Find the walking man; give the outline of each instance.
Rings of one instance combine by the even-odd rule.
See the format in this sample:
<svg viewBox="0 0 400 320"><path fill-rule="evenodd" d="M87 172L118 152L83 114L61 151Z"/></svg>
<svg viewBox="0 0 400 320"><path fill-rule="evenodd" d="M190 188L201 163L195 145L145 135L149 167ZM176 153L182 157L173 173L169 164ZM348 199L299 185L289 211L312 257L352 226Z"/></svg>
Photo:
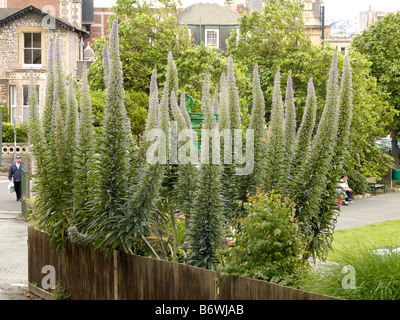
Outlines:
<svg viewBox="0 0 400 320"><path fill-rule="evenodd" d="M21 157L17 156L15 161L16 162L12 164L10 168L8 178L11 183L13 179L14 181L14 186L16 194L16 201L20 201L21 199Z"/></svg>

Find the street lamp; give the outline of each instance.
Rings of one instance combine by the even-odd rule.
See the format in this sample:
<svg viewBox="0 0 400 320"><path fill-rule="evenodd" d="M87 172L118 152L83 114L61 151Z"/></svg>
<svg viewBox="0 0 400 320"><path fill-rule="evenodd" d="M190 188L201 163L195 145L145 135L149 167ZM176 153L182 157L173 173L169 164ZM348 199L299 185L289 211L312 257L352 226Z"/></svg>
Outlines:
<svg viewBox="0 0 400 320"><path fill-rule="evenodd" d="M16 140L16 117L13 117L14 133L14 162L15 162L17 154L16 156L16 153L17 144ZM19 116L17 118L19 118L19 119L23 117Z"/></svg>
<svg viewBox="0 0 400 320"><path fill-rule="evenodd" d="M319 0L317 0L319 4L320 8L320 13L321 29L322 29L321 34L321 38L322 44L324 43L325 33L324 34L325 22L325 6L321 4L321 1Z"/></svg>

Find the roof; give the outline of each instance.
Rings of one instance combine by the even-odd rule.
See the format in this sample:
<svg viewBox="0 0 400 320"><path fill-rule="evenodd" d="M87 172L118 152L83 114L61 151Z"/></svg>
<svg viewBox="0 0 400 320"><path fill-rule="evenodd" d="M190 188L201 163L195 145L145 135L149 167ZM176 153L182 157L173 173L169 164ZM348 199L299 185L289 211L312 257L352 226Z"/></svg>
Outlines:
<svg viewBox="0 0 400 320"><path fill-rule="evenodd" d="M214 3L198 3L190 6L184 9L180 12L178 16L180 23L184 24L207 25L238 25L239 23L236 19L240 18L240 14L234 12L228 8Z"/></svg>
<svg viewBox="0 0 400 320"><path fill-rule="evenodd" d="M9 22L16 19L29 12L34 12L42 15L43 16L52 16L47 13L41 10L32 5L22 8L0 8L0 27ZM84 30L77 28L68 22L61 18L57 18L53 16L57 24L67 29L72 32L75 32L83 34L88 34L88 32Z"/></svg>

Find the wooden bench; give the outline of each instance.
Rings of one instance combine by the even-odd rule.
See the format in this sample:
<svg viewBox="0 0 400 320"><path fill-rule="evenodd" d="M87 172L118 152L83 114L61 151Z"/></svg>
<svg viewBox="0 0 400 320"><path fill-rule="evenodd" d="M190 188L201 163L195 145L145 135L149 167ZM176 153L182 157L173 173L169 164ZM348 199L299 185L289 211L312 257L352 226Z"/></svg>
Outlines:
<svg viewBox="0 0 400 320"><path fill-rule="evenodd" d="M366 179L368 186L371 192L372 191L376 196L376 190L378 189L382 189L384 192L385 194L386 190L386 185L385 181L381 180L377 180L377 178L375 177L371 177Z"/></svg>

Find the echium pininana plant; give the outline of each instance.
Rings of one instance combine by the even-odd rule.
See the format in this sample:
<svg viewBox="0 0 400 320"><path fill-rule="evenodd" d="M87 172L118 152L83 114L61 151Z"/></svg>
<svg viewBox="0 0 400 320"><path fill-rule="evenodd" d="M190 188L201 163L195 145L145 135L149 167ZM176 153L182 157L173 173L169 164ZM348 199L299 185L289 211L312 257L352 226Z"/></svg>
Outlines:
<svg viewBox="0 0 400 320"><path fill-rule="evenodd" d="M130 174L131 152L133 147L132 142L132 136L125 109L124 102L123 76L119 52L118 25L117 19L114 19L110 36L109 53L110 58L109 63L109 78L106 90L104 123L102 133L99 149L99 158L97 162L97 186L95 193L92 210L96 212L90 226L91 230L99 235L99 246L112 247L118 246L118 220L126 215L126 199L129 194L128 181Z"/></svg>
<svg viewBox="0 0 400 320"><path fill-rule="evenodd" d="M236 167L233 147L235 143L234 138L237 137L234 133L234 129L241 129L241 121L239 97L234 71L234 64L232 58L229 58L228 62L226 80L226 89L224 88L225 84L224 80L225 76L221 74L221 88L220 86L221 95L220 108L219 129L222 134L221 140L223 141L221 144L221 159L224 164L223 166L222 179L224 206L224 213L225 219L228 224L232 224L236 223L238 205L234 202L239 199L240 193L240 183L241 177L236 176L235 165ZM226 99L227 107L224 105L225 95L226 94Z"/></svg>
<svg viewBox="0 0 400 320"><path fill-rule="evenodd" d="M49 44L47 65L46 76L46 90L45 101L43 111L43 122L44 134L48 143L50 141L53 130L52 126L53 122L52 120L54 111L55 92L55 41L51 40Z"/></svg>
<svg viewBox="0 0 400 320"><path fill-rule="evenodd" d="M317 101L314 87L312 78L309 79L308 85L306 102L305 107L302 118L301 124L297 132L297 137L295 143L294 152L294 156L292 160L291 172L290 176L294 176L297 172L298 167L301 166L302 162L309 156L311 149L311 143L316 119Z"/></svg>
<svg viewBox="0 0 400 320"><path fill-rule="evenodd" d="M287 165L287 161L285 158L284 124L284 113L280 83L280 70L275 74L271 114L269 128L271 132L268 135L266 157L266 164L264 168L264 191L268 192L269 191L280 187L282 183L288 177L285 176Z"/></svg>
<svg viewBox="0 0 400 320"><path fill-rule="evenodd" d="M338 123L337 136L330 168L327 171L327 182L323 193L321 199L318 216L319 223L316 231L314 237L318 239L319 247L319 257L323 259L327 256L329 250L333 239L333 233L338 214L338 206L335 200L337 199L337 184L341 176L345 170L344 166L347 154L350 129L352 114L352 80L350 64L347 54L343 63L343 69L338 101Z"/></svg>
<svg viewBox="0 0 400 320"><path fill-rule="evenodd" d="M212 105L212 110L214 114L218 114L219 113L219 109L218 94L218 90L216 89L214 93L214 95Z"/></svg>
<svg viewBox="0 0 400 320"><path fill-rule="evenodd" d="M285 124L284 128L285 132L285 157L287 160L286 175L288 175L290 171L291 163L293 158L294 152L294 148L296 137L296 113L294 99L293 87L293 83L291 73L290 71L287 80L287 84L285 98L284 110Z"/></svg>
<svg viewBox="0 0 400 320"><path fill-rule="evenodd" d="M231 128L230 121L230 117L228 101L228 88L225 74L224 71L221 75L220 82L220 92L219 109L219 113L218 124L219 130L229 129Z"/></svg>
<svg viewBox="0 0 400 320"><path fill-rule="evenodd" d="M80 107L78 133L78 137L74 161L73 200L74 218L81 213L86 211L90 197L91 187L93 183L93 179L91 177L91 173L93 169L94 156L96 147L95 134L93 123L92 105L88 80L87 75L87 69L85 64L82 71L82 76L80 96ZM79 226L80 230L86 232L86 228L83 224L83 227ZM77 218L73 220L80 221L82 220Z"/></svg>
<svg viewBox="0 0 400 320"><path fill-rule="evenodd" d="M178 78L178 74L175 62L173 58L172 52L168 52L167 62L167 66L166 81L165 86L168 87L171 92L173 91L177 96L178 94L179 87Z"/></svg>
<svg viewBox="0 0 400 320"><path fill-rule="evenodd" d="M189 247L188 262L193 265L209 269L214 269L218 259L216 251L220 245L222 239L221 226L221 217L223 206L221 187L221 172L222 168L220 164L213 164L212 152L206 152L203 148L206 138L203 131L202 144L202 160L200 167L198 191L196 196L193 215L188 232L188 241ZM204 128L212 130L217 128L214 116L212 110L209 88L209 79L207 74L204 81L201 104L204 117ZM214 141L210 138L211 151Z"/></svg>
<svg viewBox="0 0 400 320"><path fill-rule="evenodd" d="M149 104L146 122L145 128L142 136L139 143L138 161L141 163L145 161L147 149L151 145L151 141L147 141L147 136L151 130L155 129L159 126L157 126L159 107L158 92L157 77L157 73L156 69L154 69L151 76L149 98Z"/></svg>
<svg viewBox="0 0 400 320"><path fill-rule="evenodd" d="M55 40L55 51L54 56L55 54L54 71L55 76L54 79L54 93L55 99L59 102L62 116L62 119L65 120L66 119L67 105L67 85L64 71L63 66L62 49L61 44L61 40L58 34Z"/></svg>
<svg viewBox="0 0 400 320"><path fill-rule="evenodd" d="M265 106L264 95L261 88L258 66L255 64L253 71L252 87L253 97L253 103L249 125L249 129L254 130L254 169L249 178L249 186L251 190L249 190L253 195L256 191L256 188L261 188L263 182L262 178L264 163L265 163L266 149L265 135L266 131L265 126Z"/></svg>
<svg viewBox="0 0 400 320"><path fill-rule="evenodd" d="M191 122L189 114L186 108L186 97L185 93L181 93L180 102L179 106L182 114L184 116L186 123L187 128L191 128Z"/></svg>
<svg viewBox="0 0 400 320"><path fill-rule="evenodd" d="M296 215L302 223L303 233L306 235L308 244L306 250L308 254L305 258L309 255L316 256L323 258L323 253L326 252L326 242L329 238L330 231L323 222L324 218L320 214L320 208L323 195L333 186L328 186L330 168L333 164L334 149L337 141L338 119L338 70L337 65L338 61L337 52L333 55L327 87L327 94L325 105L317 131L312 143L312 147L310 155L298 170L300 170L293 183L291 190L291 195L297 203L296 210ZM331 221L328 223L335 223Z"/></svg>
<svg viewBox="0 0 400 320"><path fill-rule="evenodd" d="M171 94L171 105L174 118L178 123L178 132L181 133L183 129L190 133L189 136L180 135L186 139L178 141L178 158L177 179L174 186L173 194L173 198L179 213L184 214L186 225L187 227L191 219L194 205L194 200L197 188L197 169L194 163L194 159L191 159L191 155L197 155L194 149L193 135L191 133L191 124L185 120L185 116L182 112L178 113L178 109L176 105L175 98ZM185 160L182 156L179 152L184 154ZM182 108L180 108L181 112Z"/></svg>
<svg viewBox="0 0 400 320"><path fill-rule="evenodd" d="M65 122L65 179L67 186L67 192L72 196L72 190L74 174L74 159L77 145L78 133L78 125L79 127L78 118L78 107L77 103L76 96L75 84L72 76L68 80L67 99L67 110Z"/></svg>
<svg viewBox="0 0 400 320"><path fill-rule="evenodd" d="M338 134L337 143L335 148L336 152L337 170L340 171L343 165L346 158L349 146L349 141L350 129L352 118L353 107L352 102L353 97L352 88L352 75L350 63L348 55L345 55L343 65L342 77L341 82L339 96L339 111Z"/></svg>
<svg viewBox="0 0 400 320"><path fill-rule="evenodd" d="M54 164L54 159L50 153L48 147L44 134L44 130L41 121L37 104L37 98L35 82L33 75L33 71L30 71L30 79L28 105L29 103L28 124L28 140L31 148L34 170L32 177L36 180L33 186L33 190L37 195L33 203L33 212L38 217L39 225L42 229L48 231L52 237L54 233L51 228L47 228L47 221L55 212L59 212L60 206L58 198L54 196L54 187L57 182L52 175L54 172L47 170L51 164Z"/></svg>
<svg viewBox="0 0 400 320"><path fill-rule="evenodd" d="M228 101L230 117L230 124L232 130L237 129L241 129L241 120L240 109L238 89L237 89L235 76L234 71L234 67L233 60L231 57L228 62L227 76L228 96Z"/></svg>
<svg viewBox="0 0 400 320"><path fill-rule="evenodd" d="M106 43L104 43L102 55L103 57L103 62L102 60L103 66L103 72L104 84L107 89L109 79L110 71L110 65L109 67L110 60L108 48L108 44Z"/></svg>

